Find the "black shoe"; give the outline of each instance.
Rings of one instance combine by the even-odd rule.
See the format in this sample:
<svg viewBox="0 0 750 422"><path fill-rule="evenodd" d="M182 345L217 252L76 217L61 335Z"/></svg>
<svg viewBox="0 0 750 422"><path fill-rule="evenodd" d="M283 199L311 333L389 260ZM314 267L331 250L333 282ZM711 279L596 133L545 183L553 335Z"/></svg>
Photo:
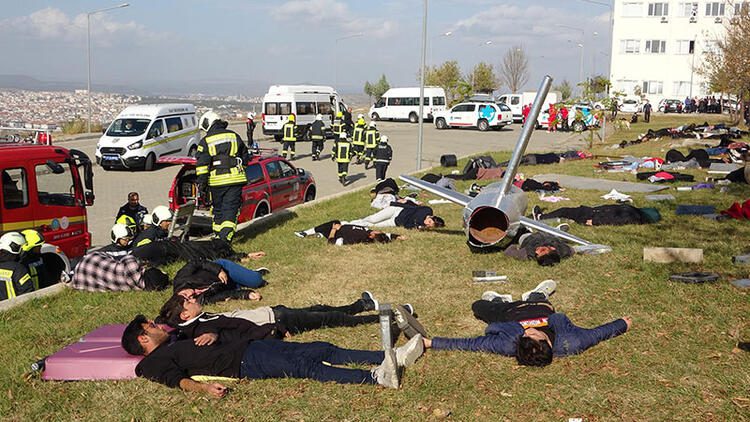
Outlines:
<svg viewBox="0 0 750 422"><path fill-rule="evenodd" d="M368 291L364 291L361 295L361 299L364 305L364 311L375 311L379 310L379 303L374 297L372 293Z"/></svg>
<svg viewBox="0 0 750 422"><path fill-rule="evenodd" d="M537 221L539 221L542 215L542 211L544 211L537 205L538 206L534 206L532 210L532 218Z"/></svg>
<svg viewBox="0 0 750 422"><path fill-rule="evenodd" d="M429 337L429 336L424 327L408 310L401 305L396 305L394 312L394 319L398 324L399 327L407 338L410 339L420 333L424 337Z"/></svg>

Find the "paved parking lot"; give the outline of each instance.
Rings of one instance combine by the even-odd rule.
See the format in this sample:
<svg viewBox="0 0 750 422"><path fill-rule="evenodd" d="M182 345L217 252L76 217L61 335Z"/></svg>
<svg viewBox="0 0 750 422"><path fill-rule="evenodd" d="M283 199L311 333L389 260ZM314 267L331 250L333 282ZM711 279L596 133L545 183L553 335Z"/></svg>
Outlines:
<svg viewBox="0 0 750 422"><path fill-rule="evenodd" d="M96 202L89 210L89 228L93 235L93 245L109 244L109 232L117 209L126 202L127 193L134 190L140 193L142 203L151 210L158 205L167 203L167 193L173 178L178 171L178 167L163 167L152 172L104 171L100 166L94 166ZM459 157L486 151L511 150L517 141L520 131L520 125L514 124L499 131L481 132L474 130L438 130L430 123L425 122L422 167L438 166L442 154L454 154ZM350 165L350 177L357 179L344 188L338 183L335 163L328 159L315 162L310 159L310 143L302 142L297 145L298 157L294 164L313 173L318 187L318 198L374 183L374 169L364 170L364 166ZM416 156L418 133L418 125L405 122L379 122L378 126L382 134L388 135L394 152L394 158L387 175L393 177L416 170ZM540 132L534 132L527 152L542 152L580 147L576 142L581 136L559 133ZM62 142L63 147L81 149L94 159L96 138ZM261 137L261 148L279 148L280 144L273 142L272 138ZM245 138L244 124L234 124L230 127ZM326 143L325 156L329 156L332 143L329 139ZM256 137L261 131L259 126L256 130Z"/></svg>

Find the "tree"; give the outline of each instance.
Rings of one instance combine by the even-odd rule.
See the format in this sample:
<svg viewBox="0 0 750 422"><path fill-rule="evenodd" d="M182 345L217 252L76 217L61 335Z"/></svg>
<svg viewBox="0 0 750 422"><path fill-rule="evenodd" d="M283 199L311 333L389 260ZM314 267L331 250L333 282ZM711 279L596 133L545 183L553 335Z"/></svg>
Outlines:
<svg viewBox="0 0 750 422"><path fill-rule="evenodd" d="M555 91L559 91L561 94L561 100L565 101L566 100L570 98L572 94L572 87L569 81L565 80L563 80L560 84L553 87L554 92Z"/></svg>
<svg viewBox="0 0 750 422"><path fill-rule="evenodd" d="M500 87L499 81L494 72L493 65L482 62L479 62L474 68L472 72L465 80L470 81L472 89L475 92L491 94L494 91Z"/></svg>
<svg viewBox="0 0 750 422"><path fill-rule="evenodd" d="M599 98L601 93L606 93L610 87L612 83L608 79L604 77L599 75L588 79L585 81L579 84L582 87L583 97L590 100L595 100Z"/></svg>
<svg viewBox="0 0 750 422"><path fill-rule="evenodd" d="M705 51L703 65L697 68L697 72L705 77L710 87L714 90L735 95L739 99L740 111L735 120L735 124L739 120L739 116L743 116L745 112L746 102L750 96L750 53L750 17L747 8L742 8L732 18L730 22L726 27L726 32L724 36L716 40L716 48Z"/></svg>
<svg viewBox="0 0 750 422"><path fill-rule="evenodd" d="M368 80L364 86L364 93L365 93L372 98L380 98L384 93L390 89L390 85L387 80L385 75L383 73L379 80L375 84L371 84Z"/></svg>
<svg viewBox="0 0 750 422"><path fill-rule="evenodd" d="M442 87L446 93L448 105L453 105L460 96L458 88L460 83L463 80L459 66L456 60L444 62L441 66L428 67L425 71L425 84Z"/></svg>
<svg viewBox="0 0 750 422"><path fill-rule="evenodd" d="M529 77L528 60L522 46L512 46L506 53L501 64L500 69L502 81L512 93L517 93L526 83Z"/></svg>

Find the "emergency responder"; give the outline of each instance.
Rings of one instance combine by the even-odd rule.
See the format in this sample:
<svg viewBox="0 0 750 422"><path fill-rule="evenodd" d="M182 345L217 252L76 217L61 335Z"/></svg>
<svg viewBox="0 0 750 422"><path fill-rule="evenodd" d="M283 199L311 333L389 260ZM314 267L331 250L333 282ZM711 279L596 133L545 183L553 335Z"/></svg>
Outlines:
<svg viewBox="0 0 750 422"><path fill-rule="evenodd" d="M343 112L337 112L336 117L333 122L332 127L332 131L334 136L334 140L339 139L341 133L345 133L345 130L343 118Z"/></svg>
<svg viewBox="0 0 750 422"><path fill-rule="evenodd" d="M26 229L21 232L25 239L26 243L22 248L22 252L20 256L20 261L26 268L33 283L34 290L50 286L57 281L51 279L51 277L45 267L41 252L41 248L44 242L44 238L42 234L33 229Z"/></svg>
<svg viewBox="0 0 750 422"><path fill-rule="evenodd" d="M380 137L380 139L374 153L374 157L376 174L376 178L378 181L385 180L387 169L392 159L392 149L388 142L388 136L384 135Z"/></svg>
<svg viewBox="0 0 750 422"><path fill-rule="evenodd" d="M127 198L127 203L120 207L118 211L116 216L116 220L120 218L122 215L126 215L132 218L136 225L140 225L144 216L148 214L148 209L139 202L139 196L138 192L129 192Z"/></svg>
<svg viewBox="0 0 750 422"><path fill-rule="evenodd" d="M18 262L18 258L26 241L23 235L17 232L8 232L0 237L0 283L4 284L4 288L0 286L0 300L10 299L22 294L32 292L34 289L33 283L25 266Z"/></svg>
<svg viewBox="0 0 750 422"><path fill-rule="evenodd" d="M172 223L173 213L168 207L162 205L154 208L151 217L153 224L147 229L136 235L132 245L135 247L139 247L155 241L167 239L169 234L169 230ZM214 215L216 215L216 210L214 206ZM214 227L215 233L217 231Z"/></svg>
<svg viewBox="0 0 750 422"><path fill-rule="evenodd" d="M284 124L282 128L283 134L283 149L282 154L285 158L293 160L295 159L295 146L297 139L297 127L295 122L296 120L294 113L288 116L288 121Z"/></svg>
<svg viewBox="0 0 750 422"><path fill-rule="evenodd" d="M376 122L372 121L367 128L364 133L365 137L365 168L369 169L373 162L376 148L380 140L381 136L377 129Z"/></svg>
<svg viewBox="0 0 750 422"><path fill-rule="evenodd" d="M380 140L380 132L378 132L378 124L374 122L370 122L370 124L365 131L365 148L375 148ZM369 168L371 162L365 162L365 168ZM367 146L370 145L370 147Z"/></svg>
<svg viewBox="0 0 750 422"><path fill-rule="evenodd" d="M197 150L196 172L199 189L203 198L208 198L207 194L210 190L210 200L213 212L213 233L224 241L231 242L235 232L238 213L242 202L242 188L247 182L245 171L245 164L249 159L248 152L239 135L227 129L228 123L220 119L219 115L213 111L209 111L201 117L199 127L207 132L205 137L200 140ZM154 225L160 225L156 215L152 215Z"/></svg>
<svg viewBox="0 0 750 422"><path fill-rule="evenodd" d="M348 140L345 132L339 135L334 144L333 149L333 154L332 159L337 163L338 169L337 173L341 184L345 186L347 182L346 178L348 174L348 167L353 153L350 142Z"/></svg>
<svg viewBox="0 0 750 422"><path fill-rule="evenodd" d="M312 142L312 147L311 151L312 155L312 160L315 161L320 159L320 154L324 148L325 136L325 125L322 119L322 115L317 113L315 120L309 127L309 135Z"/></svg>
<svg viewBox="0 0 750 422"><path fill-rule="evenodd" d="M255 112L248 112L247 116L246 127L247 143L247 147L252 150L257 154L259 149L259 143L253 139L253 135L256 125L254 120L255 116Z"/></svg>
<svg viewBox="0 0 750 422"><path fill-rule="evenodd" d="M98 249L97 252L102 252L115 257L121 257L130 254L133 246L133 242L134 234L128 226L121 224L114 224L111 230L111 238L112 242L111 244Z"/></svg>
<svg viewBox="0 0 750 422"><path fill-rule="evenodd" d="M118 217L115 221L116 224L122 224L128 226L135 234L139 234L141 231L141 227L139 227L135 220L128 215L124 214Z"/></svg>
<svg viewBox="0 0 750 422"><path fill-rule="evenodd" d="M353 133L352 147L354 152L357 157L357 161L356 164L361 164L363 160L365 148L365 130L367 125L364 118L364 114L359 114Z"/></svg>
<svg viewBox="0 0 750 422"><path fill-rule="evenodd" d="M353 133L354 124L352 116L352 109L353 108L349 107L343 111L343 118L344 128L348 136L351 137Z"/></svg>

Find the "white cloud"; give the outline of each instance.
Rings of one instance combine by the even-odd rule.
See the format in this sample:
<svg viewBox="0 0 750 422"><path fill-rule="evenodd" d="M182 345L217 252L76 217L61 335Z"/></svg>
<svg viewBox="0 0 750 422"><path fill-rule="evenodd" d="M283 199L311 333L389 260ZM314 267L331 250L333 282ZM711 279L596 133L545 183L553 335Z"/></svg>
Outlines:
<svg viewBox="0 0 750 422"><path fill-rule="evenodd" d="M318 24L325 24L338 29L346 33L363 33L372 38L386 38L396 33L396 22L389 20L357 17L355 13L351 11L348 5L340 1L334 0L290 0L278 7L274 7L271 11L273 18L280 21L303 21Z"/></svg>
<svg viewBox="0 0 750 422"><path fill-rule="evenodd" d="M66 41L76 41L85 39L87 27L87 17L85 13L74 16L69 16L57 8L48 7L34 12L27 16L8 18L0 21L0 33L4 32L11 34L28 38L46 40L54 39ZM91 22L92 42L103 45L108 45L115 41L127 38L130 42L141 43L156 39L163 39L166 35L147 30L143 26L132 21L123 23L116 21L110 16L106 14L96 14L91 16Z"/></svg>

